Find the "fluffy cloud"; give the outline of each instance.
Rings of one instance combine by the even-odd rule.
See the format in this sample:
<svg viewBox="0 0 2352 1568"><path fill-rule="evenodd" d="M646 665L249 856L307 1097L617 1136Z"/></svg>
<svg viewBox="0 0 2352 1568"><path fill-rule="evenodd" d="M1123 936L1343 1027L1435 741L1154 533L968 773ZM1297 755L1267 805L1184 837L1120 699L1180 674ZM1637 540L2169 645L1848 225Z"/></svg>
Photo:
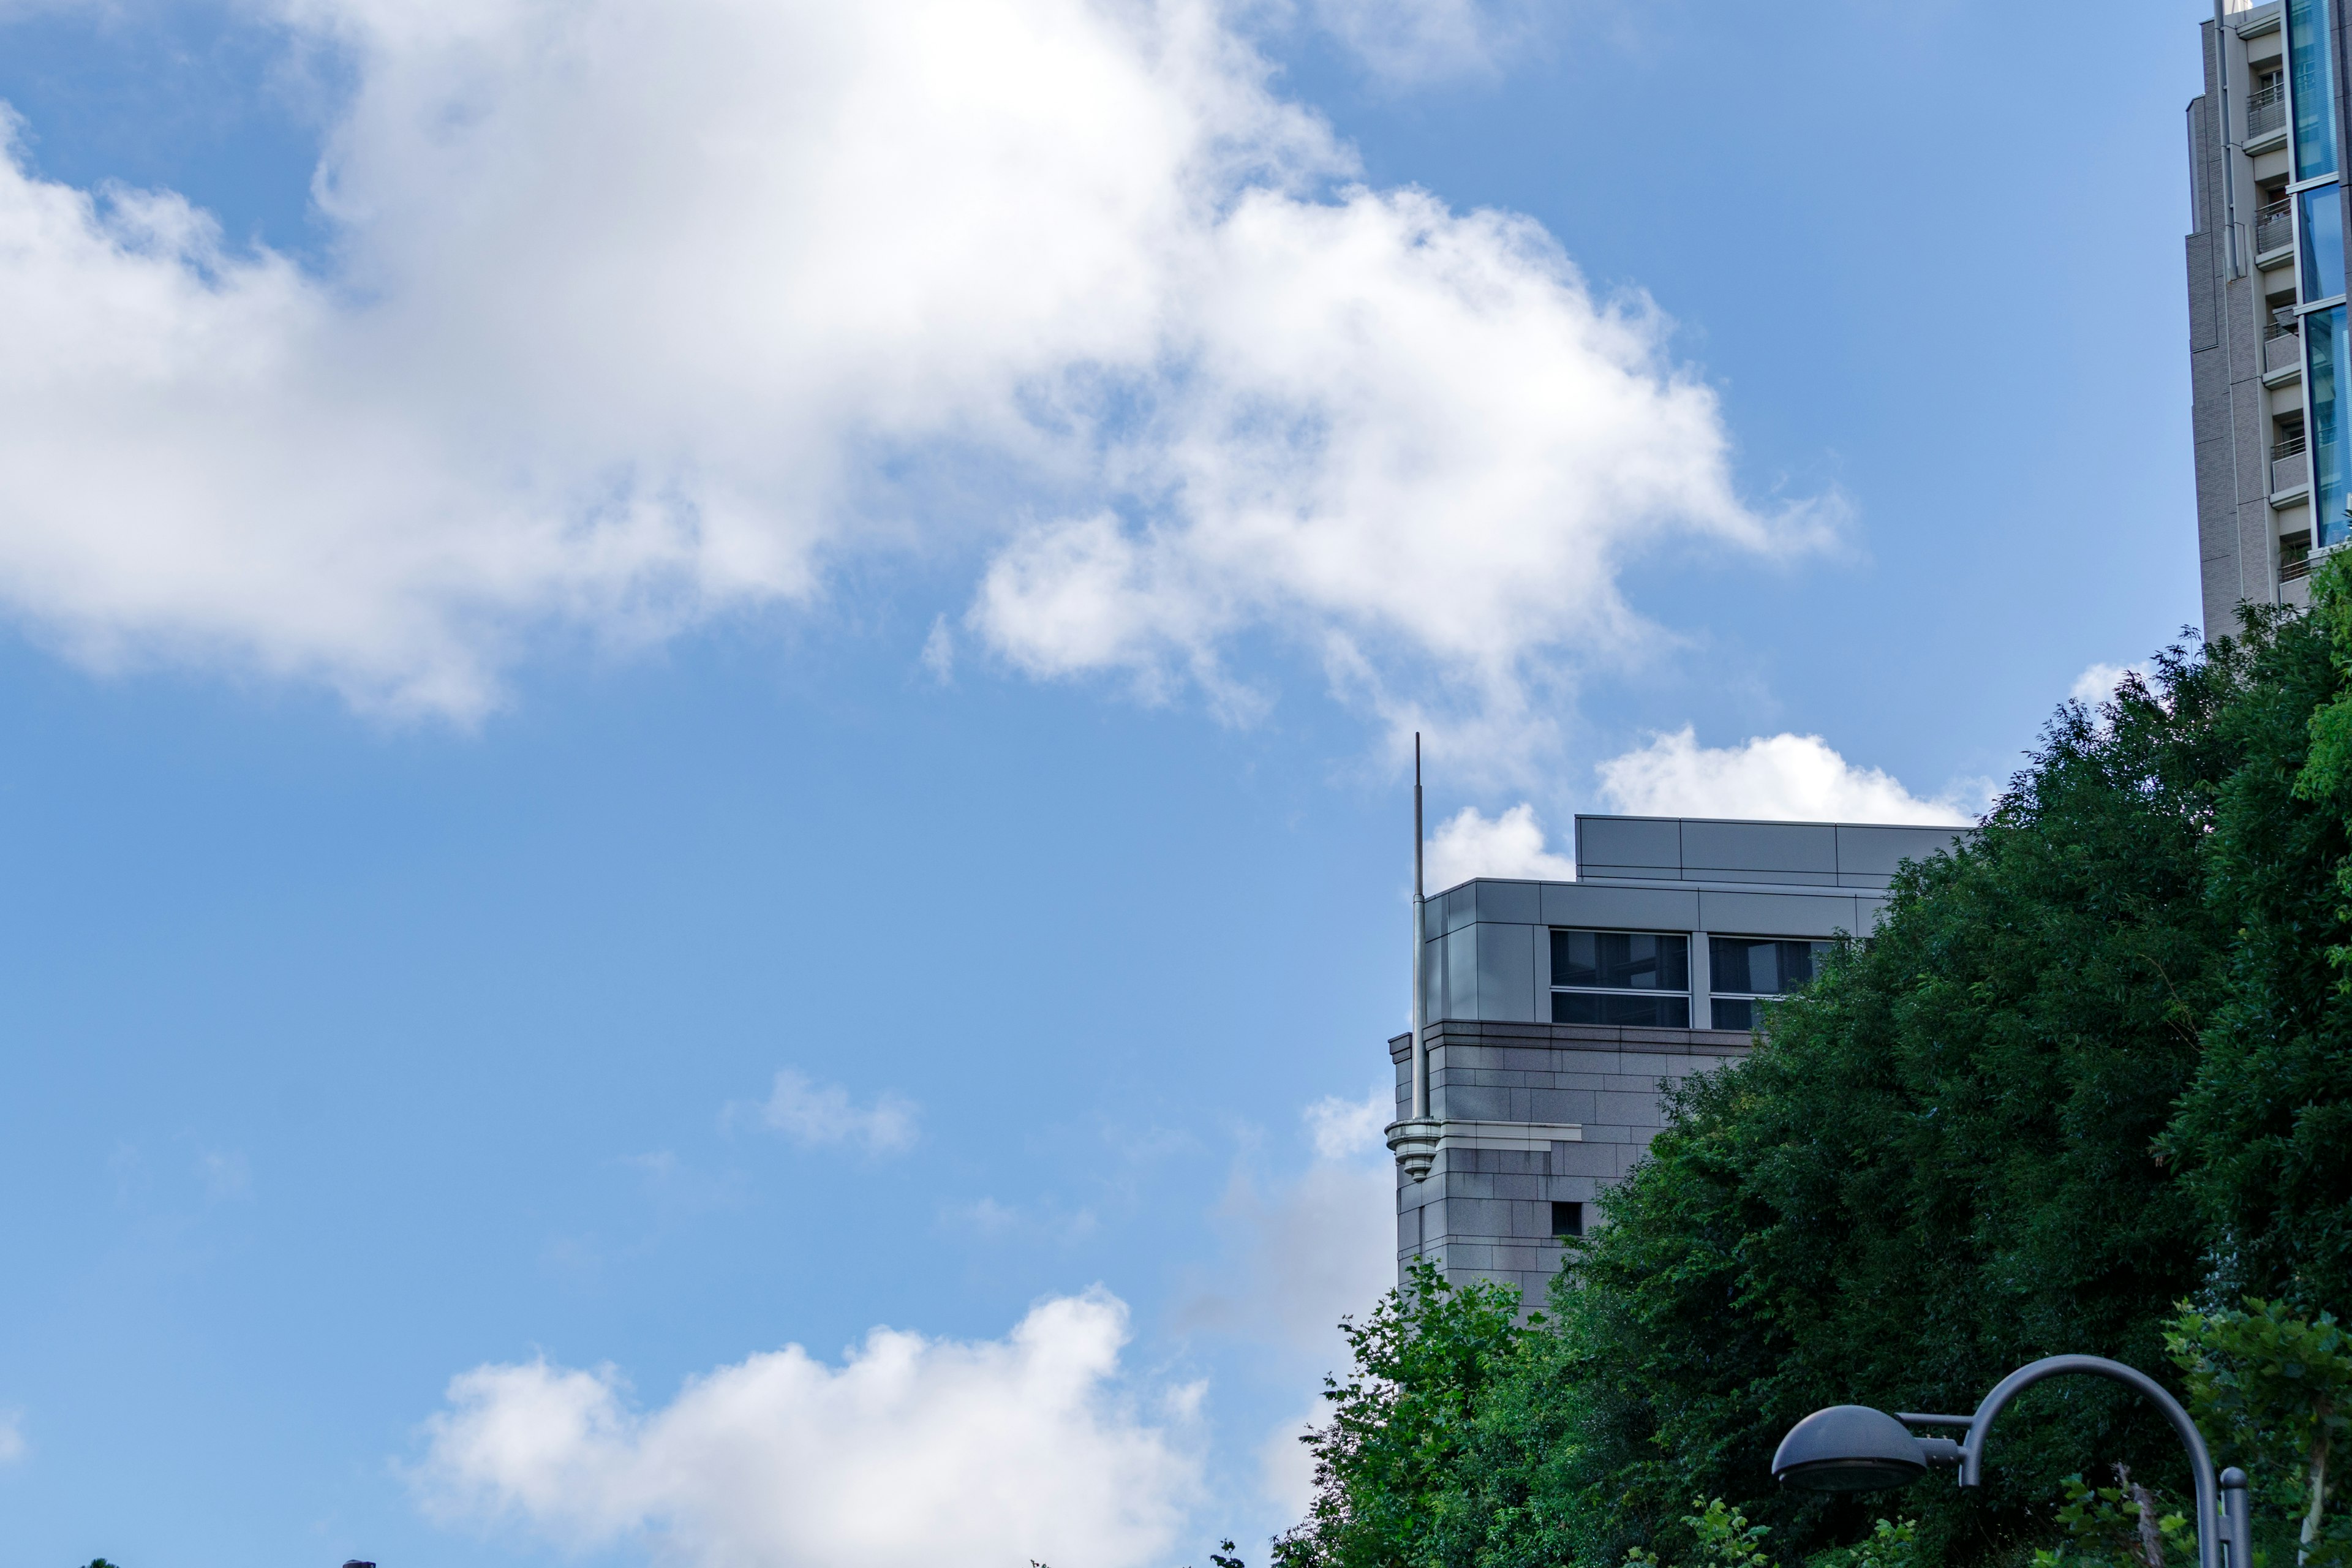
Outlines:
<svg viewBox="0 0 2352 1568"><path fill-rule="evenodd" d="M2152 673L2152 668L2145 664L2121 665L2095 663L2084 669L2070 688L2070 696L2075 700L2093 705L2106 701L2127 677L2137 675L2146 680Z"/></svg>
<svg viewBox="0 0 2352 1568"><path fill-rule="evenodd" d="M1986 790L1962 787L1923 800L1883 770L1852 764L1820 737L1784 733L1724 748L1701 747L1687 726L1596 766L1605 808L1623 814L1940 825L1971 823L1989 799ZM1565 880L1574 876L1573 859L1549 850L1533 804L1522 803L1492 818L1471 807L1442 824L1424 851L1427 886L1433 892L1477 876ZM2075 696L2095 701L2107 696L2126 670L2096 665L2076 684Z"/></svg>
<svg viewBox="0 0 2352 1568"><path fill-rule="evenodd" d="M1235 637L1267 627L1323 661L1351 696L1398 720L1419 704L1528 724L1528 688L1643 633L1615 585L1618 563L1642 547L1778 549L1805 537L1807 518L1759 516L1734 493L1716 398L1665 357L1663 322L1642 303L1599 300L1537 226L1503 213L1455 214L1424 193L1344 187L1353 165L1319 121L1268 90L1268 68L1211 0L790 0L752 7L715 0L278 0L297 43L332 48L352 74L313 186L335 236L329 274L224 245L216 224L171 193L87 193L35 178L12 143L0 181L0 605L94 665L191 656L331 684L362 705L468 716L497 702L502 671L551 629L642 643L739 610L809 601L853 552L959 551L986 561L966 622L996 655L1038 675L1109 671L1159 689L1193 680L1238 711L1259 699L1226 668ZM1363 40L1471 37L1463 0L1328 0L1325 20Z"/></svg>
<svg viewBox="0 0 2352 1568"><path fill-rule="evenodd" d="M23 1412L13 1410L0 1410L0 1466L14 1464L23 1459L31 1450L24 1430Z"/></svg>
<svg viewBox="0 0 2352 1568"><path fill-rule="evenodd" d="M1392 1097L1377 1086L1363 1100L1351 1100L1337 1096L1328 1096L1309 1105L1302 1114L1311 1146L1319 1161L1335 1162L1368 1155L1384 1147L1381 1142L1382 1130L1393 1118Z"/></svg>
<svg viewBox="0 0 2352 1568"><path fill-rule="evenodd" d="M1545 833L1530 804L1522 803L1490 819L1475 808L1465 808L1440 826L1424 851L1424 881L1432 894L1477 876L1559 880L1573 879L1573 859L1547 851Z"/></svg>
<svg viewBox="0 0 2352 1568"><path fill-rule="evenodd" d="M924 1568L941 1563L1073 1562L1118 1568L1160 1560L1201 1490L1193 1388L1172 1390L1149 1409L1122 1395L1116 1380L1128 1322L1124 1305L1099 1290L1039 1303L1004 1340L964 1343L877 1329L836 1368L792 1345L694 1379L667 1405L646 1414L632 1408L616 1373L533 1363L481 1366L453 1380L416 1479L428 1504L442 1519L513 1522L569 1549L646 1540L663 1560L712 1568Z"/></svg>
<svg viewBox="0 0 2352 1568"><path fill-rule="evenodd" d="M1612 809L1625 814L1940 825L1973 822L1977 805L1957 793L1922 800L1884 770L1853 765L1819 736L1784 733L1724 748L1701 747L1688 726L1675 732L1656 734L1648 744L1599 765L1602 792Z"/></svg>
<svg viewBox="0 0 2352 1568"><path fill-rule="evenodd" d="M1668 367L1654 315L1600 302L1534 225L1499 213L1452 214L1424 194L1355 191L1328 205L1259 190L1245 195L1212 232L1186 324L1182 364L1117 449L1140 496L1162 498L1130 518L1111 508L1026 529L998 555L984 579L971 623L1013 661L1038 674L1126 669L1154 688L1180 672L1217 687L1221 651L1234 635L1260 625L1286 628L1319 652L1334 676L1402 719L1414 657L1475 713L1528 724L1528 685L1569 658L1569 642L1607 650L1644 635L1616 587L1615 563L1661 537L1695 534L1759 551L1797 536L1801 521L1757 517L1734 494L1714 395Z"/></svg>
<svg viewBox="0 0 2352 1568"><path fill-rule="evenodd" d="M777 1072L770 1098L756 1110L760 1122L804 1147L856 1145L875 1153L897 1152L912 1147L919 1135L919 1107L891 1091L882 1091L869 1107L859 1108L841 1086L817 1084L795 1069Z"/></svg>

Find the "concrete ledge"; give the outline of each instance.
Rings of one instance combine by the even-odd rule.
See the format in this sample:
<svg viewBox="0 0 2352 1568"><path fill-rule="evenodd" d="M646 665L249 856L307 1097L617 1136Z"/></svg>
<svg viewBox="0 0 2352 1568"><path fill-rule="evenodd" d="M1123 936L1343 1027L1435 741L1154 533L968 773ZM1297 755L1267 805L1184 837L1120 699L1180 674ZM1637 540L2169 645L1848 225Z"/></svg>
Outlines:
<svg viewBox="0 0 2352 1568"><path fill-rule="evenodd" d="M1449 1020L1431 1024L1429 1040L1433 1050L1453 1045L1561 1048L1633 1049L1646 1054L1684 1054L1729 1058L1744 1055L1754 1044L1751 1033L1740 1030L1687 1030L1541 1023ZM1391 1041L1391 1054L1410 1054L1411 1037L1406 1035L1402 1047Z"/></svg>
<svg viewBox="0 0 2352 1568"><path fill-rule="evenodd" d="M1549 1153L1554 1142L1582 1142L1584 1131L1581 1124L1450 1120L1441 1123L1438 1147L1441 1151L1457 1148Z"/></svg>

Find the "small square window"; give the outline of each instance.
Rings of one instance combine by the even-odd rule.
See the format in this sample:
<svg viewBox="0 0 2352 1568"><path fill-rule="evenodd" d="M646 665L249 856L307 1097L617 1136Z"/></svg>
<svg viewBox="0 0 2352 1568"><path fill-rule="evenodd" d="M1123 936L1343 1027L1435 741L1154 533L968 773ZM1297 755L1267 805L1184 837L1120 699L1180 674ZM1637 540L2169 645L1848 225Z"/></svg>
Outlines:
<svg viewBox="0 0 2352 1568"><path fill-rule="evenodd" d="M1576 1237L1584 1235L1583 1203L1554 1201L1551 1205L1552 1233L1555 1237Z"/></svg>

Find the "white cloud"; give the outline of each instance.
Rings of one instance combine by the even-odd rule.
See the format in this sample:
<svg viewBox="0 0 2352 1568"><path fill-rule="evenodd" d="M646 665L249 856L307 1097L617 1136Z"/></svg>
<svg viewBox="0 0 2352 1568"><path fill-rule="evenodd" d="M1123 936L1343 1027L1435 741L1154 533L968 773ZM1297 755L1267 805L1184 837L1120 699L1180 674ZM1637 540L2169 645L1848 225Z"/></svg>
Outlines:
<svg viewBox="0 0 2352 1568"><path fill-rule="evenodd" d="M1657 734L1645 745L1598 765L1602 792L1613 810L1632 815L1682 816L1940 825L1972 822L1979 806L1958 791L1922 800L1885 771L1851 764L1819 736L1784 733L1724 748L1701 747L1687 725L1678 731Z"/></svg>
<svg viewBox="0 0 2352 1568"><path fill-rule="evenodd" d="M1301 1115L1307 1128L1309 1142L1318 1160L1329 1162L1367 1155L1383 1149L1382 1131L1394 1117L1393 1097L1377 1085L1363 1100L1349 1100L1339 1096L1328 1096L1309 1105Z"/></svg>
<svg viewBox="0 0 2352 1568"><path fill-rule="evenodd" d="M29 1443L25 1434L23 1411L0 1409L0 1466L15 1464L26 1458L30 1451Z"/></svg>
<svg viewBox="0 0 2352 1568"><path fill-rule="evenodd" d="M855 1106L847 1091L839 1086L817 1084L794 1068L777 1072L771 1096L757 1110L762 1124L806 1148L856 1144L874 1153L898 1152L913 1146L919 1135L919 1107L893 1092L882 1091L867 1108Z"/></svg>
<svg viewBox="0 0 2352 1568"><path fill-rule="evenodd" d="M1169 498L1133 520L1106 509L1025 529L992 563L970 621L1015 664L1043 676L1124 669L1153 691L1187 674L1216 693L1232 683L1220 664L1228 639L1255 626L1280 627L1319 653L1339 684L1411 730L1419 690L1519 737L1547 731L1529 694L1575 659L1606 658L1648 634L1617 590L1616 563L1665 537L1694 534L1759 552L1809 538L1810 519L1759 517L1734 495L1714 394L1671 369L1662 353L1662 323L1642 308L1599 303L1540 229L1506 214L1453 215L1422 193L1355 191L1329 205L1258 191L1244 197L1209 238L1182 374L1166 384L1119 456L1141 491Z"/></svg>
<svg viewBox="0 0 2352 1568"><path fill-rule="evenodd" d="M2147 664L2118 665L2095 662L2084 670L2070 688L2070 696L2077 701L2095 706L2110 699L2126 677L2137 674L2145 680L2153 675L2152 667Z"/></svg>
<svg viewBox="0 0 2352 1568"><path fill-rule="evenodd" d="M793 1345L693 1379L669 1405L645 1414L632 1408L617 1373L535 1363L484 1366L454 1378L416 1479L430 1508L442 1518L517 1522L563 1547L582 1549L644 1540L660 1559L707 1568L919 1568L947 1563L1076 1562L1120 1568L1160 1560L1201 1492L1196 1384L1139 1404L1116 1381L1129 1322L1125 1306L1100 1289L1040 1302L1004 1340L964 1343L877 1328L836 1369Z"/></svg>
<svg viewBox="0 0 2352 1568"><path fill-rule="evenodd" d="M793 0L751 7L716 0L277 0L299 45L331 47L353 74L314 185L335 235L329 274L225 247L215 223L170 193L89 194L34 177L12 147L0 180L0 605L93 666L186 657L327 683L362 705L470 717L497 703L503 672L552 629L639 644L732 612L816 598L834 563L861 552L977 552L990 558L968 621L1002 658L1041 676L1117 671L1163 689L1193 679L1234 712L1264 700L1224 670L1235 636L1266 627L1322 658L1340 688L1397 722L1427 707L1540 735L1528 691L1643 634L1615 584L1619 562L1642 548L1782 549L1807 537L1808 518L1759 516L1734 493L1717 399L1664 355L1664 324L1642 301L1600 301L1536 225L1504 213L1455 214L1420 191L1325 190L1354 167L1320 122L1268 91L1268 68L1209 0ZM1474 26L1465 4L1330 3L1332 25L1435 50Z"/></svg>
<svg viewBox="0 0 2352 1568"><path fill-rule="evenodd" d="M1330 1407L1319 1399L1312 1407L1288 1420L1276 1425L1258 1444L1258 1488L1285 1521L1305 1520L1316 1496L1316 1461L1301 1438L1330 1419Z"/></svg>
<svg viewBox="0 0 2352 1568"><path fill-rule="evenodd" d="M1475 808L1465 808L1440 826L1424 851L1424 883L1432 894L1477 876L1567 881L1574 877L1573 858L1549 852L1544 830L1530 804L1522 803L1490 819Z"/></svg>
<svg viewBox="0 0 2352 1568"><path fill-rule="evenodd" d="M1524 17L1504 17L1496 5L1478 0L1312 0L1315 19L1357 54L1375 74L1401 83L1415 83L1463 72L1492 69L1498 47L1525 32Z"/></svg>

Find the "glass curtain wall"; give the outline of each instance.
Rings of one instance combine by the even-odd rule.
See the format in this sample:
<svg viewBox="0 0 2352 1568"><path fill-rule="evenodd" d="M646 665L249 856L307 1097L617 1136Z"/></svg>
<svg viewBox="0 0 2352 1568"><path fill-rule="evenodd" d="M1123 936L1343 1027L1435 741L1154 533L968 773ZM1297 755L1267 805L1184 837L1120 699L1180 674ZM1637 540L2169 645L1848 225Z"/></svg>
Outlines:
<svg viewBox="0 0 2352 1568"><path fill-rule="evenodd" d="M2344 210L2340 185L2333 183L2301 192L2298 195L2302 300L2305 302L2325 302L2346 293Z"/></svg>
<svg viewBox="0 0 2352 1568"><path fill-rule="evenodd" d="M2346 436L2340 383L2352 370L2352 342L2347 342L2344 213L2341 184L2333 183L2297 193L2296 218L2301 247L2300 286L2305 362L2305 387L2315 547L2326 549L2352 538L2352 515L2347 515ZM2286 0L2288 72L2294 129L2294 174L2297 183L2326 178L2339 172L2330 0Z"/></svg>
<svg viewBox="0 0 2352 1568"><path fill-rule="evenodd" d="M2316 178L2336 172L2337 157L2332 59L2327 0L2288 0L2287 12L2295 175L2297 182Z"/></svg>
<svg viewBox="0 0 2352 1568"><path fill-rule="evenodd" d="M2307 358L2306 383L2309 415L2307 431L2311 465L2315 546L2322 549L2345 542L2352 534L2352 519L2347 512L2345 432L2341 394L2342 378L2352 370L2352 341L2348 341L2346 306L2339 304L2304 315L2303 331Z"/></svg>

